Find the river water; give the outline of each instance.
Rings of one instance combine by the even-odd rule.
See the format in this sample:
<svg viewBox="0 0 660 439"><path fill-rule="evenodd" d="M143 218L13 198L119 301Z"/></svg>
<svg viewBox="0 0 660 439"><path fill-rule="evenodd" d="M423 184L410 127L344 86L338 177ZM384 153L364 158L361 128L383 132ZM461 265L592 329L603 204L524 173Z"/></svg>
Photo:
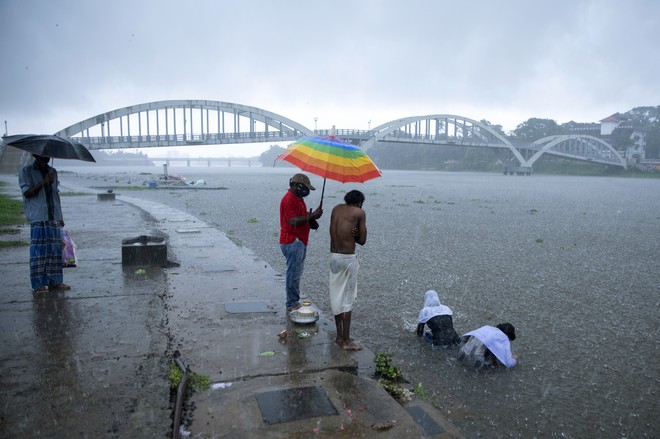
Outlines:
<svg viewBox="0 0 660 439"><path fill-rule="evenodd" d="M327 296L329 239L327 229L331 209L354 187L365 192L368 234L366 246L357 248L360 260L359 291L353 314L352 335L375 352L389 352L412 386L421 383L427 397L469 438L654 438L660 430L658 395L660 375L659 309L660 293L660 180L598 177L535 176L504 176L500 174L385 171L382 178L362 184L326 183L321 229L311 234L302 289L326 314L331 315ZM201 167L169 167L190 180L203 179L218 190L117 190L130 196L160 202L188 212L227 233L234 241L249 248L280 272L285 272L284 259L278 247L278 206L295 168L211 168ZM436 350L413 334L425 290L438 290L443 303L453 309L455 329L462 334L483 325L508 321L516 327L517 338L511 345L522 361L515 369L477 372L465 369L455 360L455 351ZM98 168L91 174L70 167L86 186L139 185L160 173L160 168L136 168L128 173L111 168ZM322 179L311 176L318 189L307 198L308 208L319 204ZM64 172L62 182L75 175Z"/></svg>

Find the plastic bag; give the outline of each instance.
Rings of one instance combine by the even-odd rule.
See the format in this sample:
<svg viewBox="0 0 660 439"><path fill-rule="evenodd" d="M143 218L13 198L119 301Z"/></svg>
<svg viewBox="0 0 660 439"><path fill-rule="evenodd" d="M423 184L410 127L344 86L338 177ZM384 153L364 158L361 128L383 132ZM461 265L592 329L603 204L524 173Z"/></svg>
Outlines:
<svg viewBox="0 0 660 439"><path fill-rule="evenodd" d="M62 243L63 249L62 251L63 267L77 267L76 246L67 230L62 230Z"/></svg>

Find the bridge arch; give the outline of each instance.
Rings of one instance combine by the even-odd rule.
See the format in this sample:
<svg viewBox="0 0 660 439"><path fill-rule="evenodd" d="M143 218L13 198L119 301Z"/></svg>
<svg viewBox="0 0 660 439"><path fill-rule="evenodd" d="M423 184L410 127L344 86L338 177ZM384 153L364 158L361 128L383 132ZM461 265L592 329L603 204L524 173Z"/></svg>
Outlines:
<svg viewBox="0 0 660 439"><path fill-rule="evenodd" d="M323 135L325 130L312 130L284 116L259 108L233 103L209 100L165 100L124 107L94 116L65 128L56 133L61 136L72 137L92 150L176 146L293 142L304 136ZM341 129L337 130L337 136L356 144L366 151L379 142L470 146L508 149L523 168L530 168L544 153L563 157L626 168L627 162L611 145L596 137L584 135L562 135L546 137L532 143L514 144L488 125L463 116L448 114L433 114L402 118L385 123L367 131Z"/></svg>
<svg viewBox="0 0 660 439"><path fill-rule="evenodd" d="M136 147L152 147L219 144L228 143L248 143L293 141L305 135L315 135L312 130L284 116L259 108L233 103L209 100L165 100L124 107L97 115L67 127L56 133L61 136L74 138L92 149L114 149Z"/></svg>
<svg viewBox="0 0 660 439"><path fill-rule="evenodd" d="M535 141L531 144L539 149L527 160L527 165L531 166L545 153L568 158L619 166L626 168L627 166L626 160L608 143L596 137L587 135L557 135L546 137Z"/></svg>
<svg viewBox="0 0 660 439"><path fill-rule="evenodd" d="M522 165L526 161L517 148L509 141L492 128L475 120L462 116L447 114L433 114L435 115L415 116L394 120L378 126L369 131L371 135L368 139L360 143L360 147L365 151L371 148L379 141L442 144L453 144L465 146L477 146L508 149Z"/></svg>

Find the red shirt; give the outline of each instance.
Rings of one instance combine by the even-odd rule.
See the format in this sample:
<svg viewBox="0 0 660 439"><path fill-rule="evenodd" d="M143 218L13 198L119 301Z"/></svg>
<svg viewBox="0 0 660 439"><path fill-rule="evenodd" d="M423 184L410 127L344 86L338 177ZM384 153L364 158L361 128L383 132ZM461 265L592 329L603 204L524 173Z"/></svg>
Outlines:
<svg viewBox="0 0 660 439"><path fill-rule="evenodd" d="M307 216L307 210L306 205L303 199L295 195L291 191L287 191L280 203L280 244L290 244L294 242L296 238L300 239L307 246L310 229L309 222L297 227L292 227L287 221L294 217Z"/></svg>

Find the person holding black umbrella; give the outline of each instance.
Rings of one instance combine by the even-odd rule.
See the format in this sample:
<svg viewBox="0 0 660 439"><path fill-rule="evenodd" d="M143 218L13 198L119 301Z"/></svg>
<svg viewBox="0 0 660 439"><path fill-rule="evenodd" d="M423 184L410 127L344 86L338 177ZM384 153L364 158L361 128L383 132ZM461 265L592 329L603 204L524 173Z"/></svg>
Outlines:
<svg viewBox="0 0 660 439"><path fill-rule="evenodd" d="M19 174L19 185L22 193L26 218L30 222L31 230L30 253L30 277L32 289L36 293L69 290L71 287L63 282L62 243L62 235L61 230L64 224L59 194L59 182L57 172L53 167L49 166L50 157L33 154L34 162L23 167Z"/></svg>

